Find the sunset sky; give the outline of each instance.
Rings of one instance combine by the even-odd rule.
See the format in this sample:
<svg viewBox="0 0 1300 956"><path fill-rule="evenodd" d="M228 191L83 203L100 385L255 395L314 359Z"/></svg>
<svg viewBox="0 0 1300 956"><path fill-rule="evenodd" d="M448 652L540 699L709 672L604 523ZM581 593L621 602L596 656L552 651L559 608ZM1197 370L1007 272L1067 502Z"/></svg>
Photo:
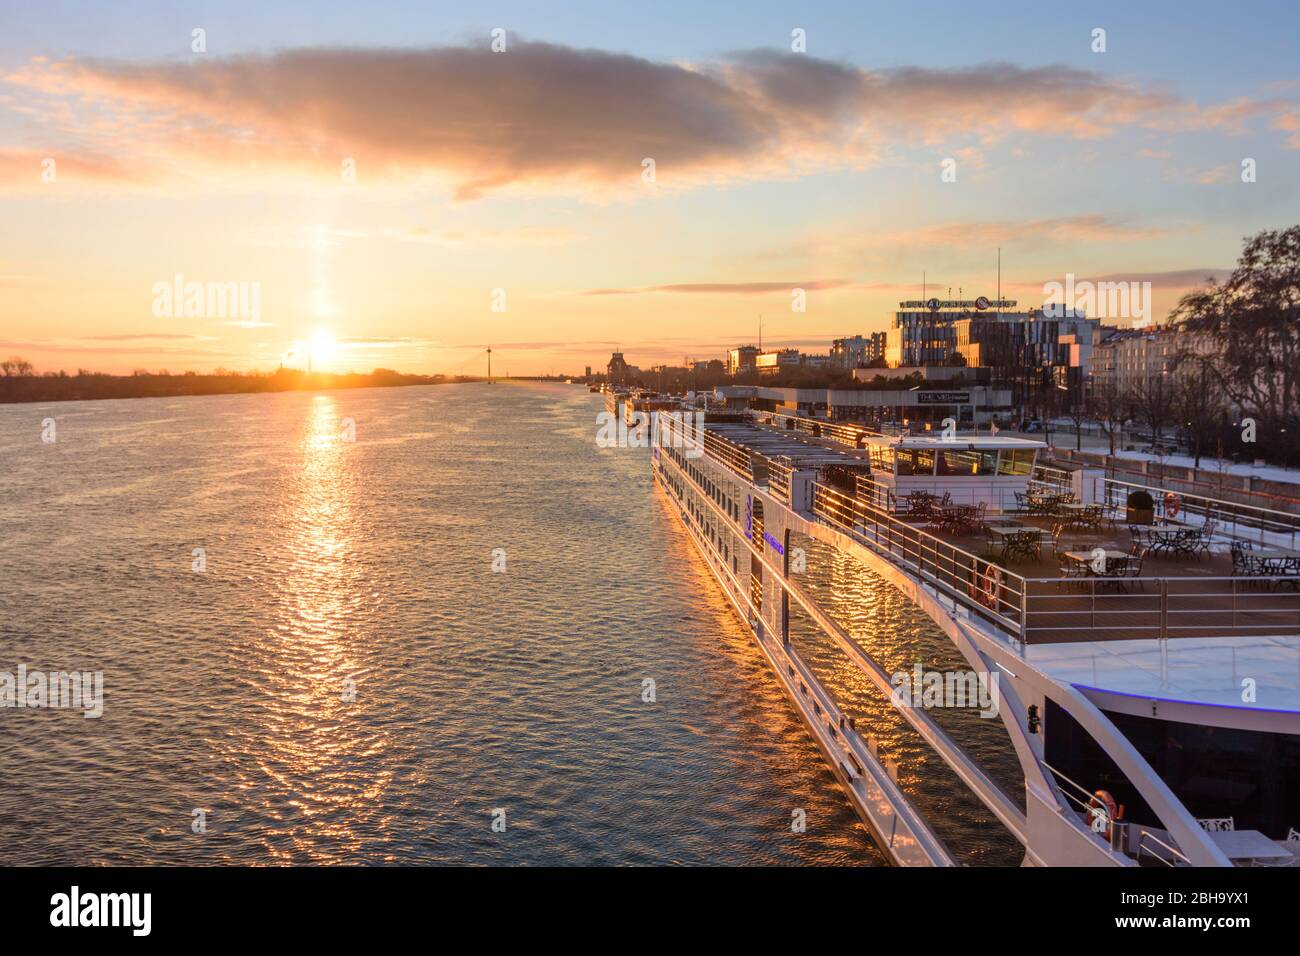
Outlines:
<svg viewBox="0 0 1300 956"><path fill-rule="evenodd" d="M726 348L754 340L763 314L764 342L825 350L831 337L884 329L899 299L919 297L923 271L933 291L993 295L1001 245L1004 295L1037 306L1045 281L1122 276L1153 283L1158 315L1201 276L1232 267L1245 234L1300 223L1300 16L1293 3L1100 3L1069 10L1045 4L916 4L482 3L0 3L0 355L23 355L41 370L271 369L315 335L331 338L327 368L480 373L490 343L496 371L581 373L620 345L634 365L720 357ZM257 284L259 315L156 315L156 286L184 281ZM793 287L808 289L807 312L791 312ZM790 51L793 29L806 30L806 54ZM1257 182L1241 182L1242 159L1255 159ZM957 182L941 181L943 159L956 159ZM1092 52L1094 27L1106 30L1106 53ZM191 52L194 29L206 30L206 52ZM506 51L491 51L493 28L505 29ZM654 159L654 182L643 179L643 159ZM504 290L505 311L493 311L494 290Z"/></svg>

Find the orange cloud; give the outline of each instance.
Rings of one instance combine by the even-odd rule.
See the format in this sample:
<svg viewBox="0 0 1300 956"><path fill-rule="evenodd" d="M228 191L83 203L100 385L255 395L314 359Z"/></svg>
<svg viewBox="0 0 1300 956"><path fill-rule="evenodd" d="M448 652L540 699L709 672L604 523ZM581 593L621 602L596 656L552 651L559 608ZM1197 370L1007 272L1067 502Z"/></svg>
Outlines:
<svg viewBox="0 0 1300 956"><path fill-rule="evenodd" d="M52 188L60 184L79 184L130 183L138 180L140 174L124 163L98 155L71 153L57 149L41 152L26 150L0 149L0 183L23 184L33 189L44 187Z"/></svg>
<svg viewBox="0 0 1300 956"><path fill-rule="evenodd" d="M1274 118L1273 127L1291 134L1287 139L1287 146L1292 149L1300 149L1300 110L1294 110Z"/></svg>
<svg viewBox="0 0 1300 956"><path fill-rule="evenodd" d="M355 160L357 183L364 184L428 175L446 181L463 200L504 189L555 190L594 195L752 178L797 175L823 168L869 166L884 142L939 142L955 136L990 142L1014 133L1097 138L1179 104L1170 95L1148 92L1096 73L1058 66L1025 68L1004 62L951 70L908 68L870 71L804 56L755 50L702 66L659 63L628 55L519 42L503 54L466 46L423 49L314 49L143 65L74 59L32 63L4 79L32 97L28 110L112 154L155 157L150 173L161 180L182 174L201 179L310 173L337 179L344 159ZM655 183L642 181L645 158L655 159Z"/></svg>

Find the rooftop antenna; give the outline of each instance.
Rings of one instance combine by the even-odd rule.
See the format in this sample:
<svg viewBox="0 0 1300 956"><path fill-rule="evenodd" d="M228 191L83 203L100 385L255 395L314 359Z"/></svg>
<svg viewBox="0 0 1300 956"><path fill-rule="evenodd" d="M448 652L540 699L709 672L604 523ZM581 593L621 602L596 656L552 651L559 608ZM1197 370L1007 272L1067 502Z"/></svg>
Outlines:
<svg viewBox="0 0 1300 956"><path fill-rule="evenodd" d="M999 246L997 252L997 312L996 312L998 319L1000 319L1001 303L1002 299L1001 288L1001 251Z"/></svg>

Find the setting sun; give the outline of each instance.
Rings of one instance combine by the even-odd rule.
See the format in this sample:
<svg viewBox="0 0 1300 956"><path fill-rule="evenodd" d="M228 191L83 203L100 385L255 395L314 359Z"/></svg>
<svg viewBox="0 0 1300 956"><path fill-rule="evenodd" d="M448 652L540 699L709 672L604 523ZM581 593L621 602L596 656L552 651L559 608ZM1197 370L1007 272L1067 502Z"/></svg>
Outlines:
<svg viewBox="0 0 1300 956"><path fill-rule="evenodd" d="M322 329L315 332L308 343L308 352L311 369L319 370L326 364L336 358L340 347L330 331Z"/></svg>

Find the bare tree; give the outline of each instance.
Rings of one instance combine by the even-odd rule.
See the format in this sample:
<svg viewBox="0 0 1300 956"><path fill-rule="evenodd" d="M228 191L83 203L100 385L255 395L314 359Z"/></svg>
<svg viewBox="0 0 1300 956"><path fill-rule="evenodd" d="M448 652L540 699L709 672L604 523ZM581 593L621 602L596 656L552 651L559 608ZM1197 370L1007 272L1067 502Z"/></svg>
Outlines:
<svg viewBox="0 0 1300 956"><path fill-rule="evenodd" d="M0 362L0 373L7 377L30 376L34 374L33 366L31 362L17 356L14 356Z"/></svg>
<svg viewBox="0 0 1300 956"><path fill-rule="evenodd" d="M1212 343L1211 355L1218 387L1232 406L1259 422L1259 431L1275 458L1286 463L1297 459L1297 443L1285 439L1289 428L1293 436L1300 424L1300 305L1300 225L1283 230L1261 232L1247 239L1237 266L1221 286L1211 281L1207 286L1184 295L1170 317L1184 329L1207 336Z"/></svg>
<svg viewBox="0 0 1300 956"><path fill-rule="evenodd" d="M1096 385L1090 390L1088 402L1089 413L1100 425L1109 442L1109 454L1113 458L1117 451L1117 441L1122 435L1123 426L1128 417L1128 405L1122 392L1111 382L1104 382Z"/></svg>
<svg viewBox="0 0 1300 956"><path fill-rule="evenodd" d="M1074 426L1076 438L1076 451L1081 451L1082 426L1088 417L1088 410L1086 404L1079 402L1071 402L1065 408L1064 413Z"/></svg>
<svg viewBox="0 0 1300 956"><path fill-rule="evenodd" d="M1137 418L1149 427L1153 449L1158 449L1161 430L1172 421L1175 409L1175 394L1168 370L1152 374L1135 382L1128 397L1136 413Z"/></svg>
<svg viewBox="0 0 1300 956"><path fill-rule="evenodd" d="M1174 373L1175 405L1181 427L1185 430L1191 444L1196 466L1199 470L1203 451L1213 439L1213 434L1223 420L1224 408L1215 385L1217 381L1213 358L1209 355L1185 349L1175 358Z"/></svg>

